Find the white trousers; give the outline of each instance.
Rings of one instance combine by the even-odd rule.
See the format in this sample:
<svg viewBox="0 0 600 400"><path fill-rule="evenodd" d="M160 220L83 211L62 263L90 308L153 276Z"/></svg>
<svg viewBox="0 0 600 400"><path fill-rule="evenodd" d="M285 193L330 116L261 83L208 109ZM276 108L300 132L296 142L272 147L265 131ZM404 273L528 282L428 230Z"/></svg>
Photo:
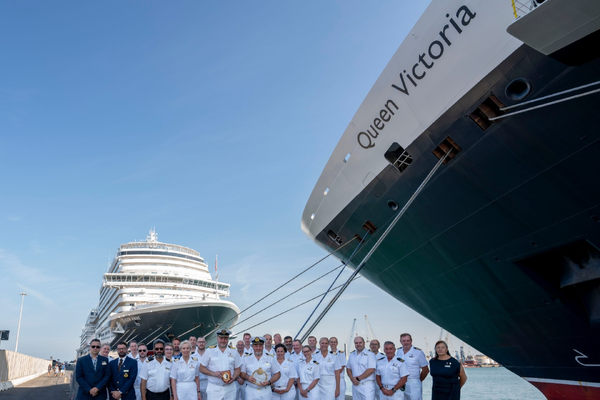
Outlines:
<svg viewBox="0 0 600 400"><path fill-rule="evenodd" d="M197 386L195 382L183 382L177 381L176 386L178 398L180 400L198 400L197 391Z"/></svg>
<svg viewBox="0 0 600 400"><path fill-rule="evenodd" d="M208 400L235 400L236 396L236 388L234 385L239 385L235 382L226 385L218 384L214 384L209 381L207 388L207 394ZM197 398L193 400L197 400Z"/></svg>
<svg viewBox="0 0 600 400"><path fill-rule="evenodd" d="M138 387L134 387L136 398L136 400L142 400L141 393L141 389Z"/></svg>
<svg viewBox="0 0 600 400"><path fill-rule="evenodd" d="M257 387L251 384L247 384L245 389L246 393L246 400L270 400L272 396L272 391L270 386L261 387Z"/></svg>
<svg viewBox="0 0 600 400"><path fill-rule="evenodd" d="M344 369L340 377L340 393L338 397L336 397L336 400L345 400L346 384L345 378L346 374Z"/></svg>
<svg viewBox="0 0 600 400"><path fill-rule="evenodd" d="M415 379L409 378L406 383L405 398L408 400L422 400L422 381L418 378Z"/></svg>
<svg viewBox="0 0 600 400"><path fill-rule="evenodd" d="M299 395L299 400L320 400L320 392L318 384L317 386L312 389L308 394L308 397L306 398L301 395L299 390L298 389ZM306 383L302 383L303 390L309 387L312 382L313 381Z"/></svg>
<svg viewBox="0 0 600 400"><path fill-rule="evenodd" d="M352 385L352 396L353 400L373 400L375 397L375 381L366 381L364 382L359 382L359 385Z"/></svg>
<svg viewBox="0 0 600 400"><path fill-rule="evenodd" d="M246 384L244 380L244 384L240 385L240 384L236 382L231 385L235 384L236 390L236 400L245 400L246 396L245 391Z"/></svg>
<svg viewBox="0 0 600 400"><path fill-rule="evenodd" d="M200 379L199 383L200 383L201 400L206 400L208 399L207 394L208 379Z"/></svg>
<svg viewBox="0 0 600 400"><path fill-rule="evenodd" d="M391 396L388 396L384 395L382 391L378 388L376 390L379 394L379 398L383 400L383 399L404 400L405 398L404 393L403 391L399 390ZM394 385L384 385L385 388L390 389L394 387Z"/></svg>
<svg viewBox="0 0 600 400"><path fill-rule="evenodd" d="M317 388L319 389L320 395L319 400L335 400L335 395L336 383L335 376L327 375L321 375L318 383Z"/></svg>

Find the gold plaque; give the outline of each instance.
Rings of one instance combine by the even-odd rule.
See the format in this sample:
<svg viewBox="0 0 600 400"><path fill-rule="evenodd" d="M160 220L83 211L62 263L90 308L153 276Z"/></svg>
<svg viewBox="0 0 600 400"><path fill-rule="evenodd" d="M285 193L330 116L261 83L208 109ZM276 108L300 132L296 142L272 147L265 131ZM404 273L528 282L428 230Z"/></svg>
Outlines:
<svg viewBox="0 0 600 400"><path fill-rule="evenodd" d="M221 372L222 380L226 383L227 383L231 380L232 376L231 377L231 373L228 369L228 371L223 371Z"/></svg>

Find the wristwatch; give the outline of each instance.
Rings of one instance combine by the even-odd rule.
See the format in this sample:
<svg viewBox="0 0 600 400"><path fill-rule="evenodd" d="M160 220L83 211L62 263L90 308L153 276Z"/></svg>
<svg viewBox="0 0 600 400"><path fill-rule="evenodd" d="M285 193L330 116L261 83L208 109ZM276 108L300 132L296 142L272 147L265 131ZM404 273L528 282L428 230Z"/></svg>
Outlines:
<svg viewBox="0 0 600 400"><path fill-rule="evenodd" d="M383 385L379 387L381 391L383 389Z"/></svg>
<svg viewBox="0 0 600 400"><path fill-rule="evenodd" d="M307 393L311 392L310 391L310 389L307 389Z"/></svg>
<svg viewBox="0 0 600 400"><path fill-rule="evenodd" d="M360 381L360 378L358 377L355 378L357 379L355 380Z"/></svg>

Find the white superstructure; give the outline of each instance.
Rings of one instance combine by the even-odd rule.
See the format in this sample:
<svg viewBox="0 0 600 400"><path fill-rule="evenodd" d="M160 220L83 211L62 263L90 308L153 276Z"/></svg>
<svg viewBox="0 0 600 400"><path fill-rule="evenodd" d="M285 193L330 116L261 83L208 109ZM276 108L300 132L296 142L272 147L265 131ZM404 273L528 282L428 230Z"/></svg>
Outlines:
<svg viewBox="0 0 600 400"><path fill-rule="evenodd" d="M159 242L155 231L151 230L145 242L131 242L120 246L109 268L108 272L104 274L98 307L91 310L81 336L83 349L92 337L97 337L103 342L113 342L117 340L129 340L146 341L153 340L164 335L165 338L187 334L203 335L210 332L222 323L234 324L238 317L230 318L240 311L233 303L220 299L229 296L229 284L220 283L212 278L205 261L197 251L183 246ZM213 309L207 314L208 307Z"/></svg>

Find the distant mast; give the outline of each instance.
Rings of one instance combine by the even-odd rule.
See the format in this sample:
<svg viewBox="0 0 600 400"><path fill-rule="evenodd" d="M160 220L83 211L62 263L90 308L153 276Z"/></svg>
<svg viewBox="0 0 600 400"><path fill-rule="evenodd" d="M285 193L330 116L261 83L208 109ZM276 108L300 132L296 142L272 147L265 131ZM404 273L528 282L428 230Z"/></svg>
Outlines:
<svg viewBox="0 0 600 400"><path fill-rule="evenodd" d="M218 260L218 253L215 257L215 275L216 273L215 282L215 294L217 299L219 299L218 290L218 266L217 268Z"/></svg>

